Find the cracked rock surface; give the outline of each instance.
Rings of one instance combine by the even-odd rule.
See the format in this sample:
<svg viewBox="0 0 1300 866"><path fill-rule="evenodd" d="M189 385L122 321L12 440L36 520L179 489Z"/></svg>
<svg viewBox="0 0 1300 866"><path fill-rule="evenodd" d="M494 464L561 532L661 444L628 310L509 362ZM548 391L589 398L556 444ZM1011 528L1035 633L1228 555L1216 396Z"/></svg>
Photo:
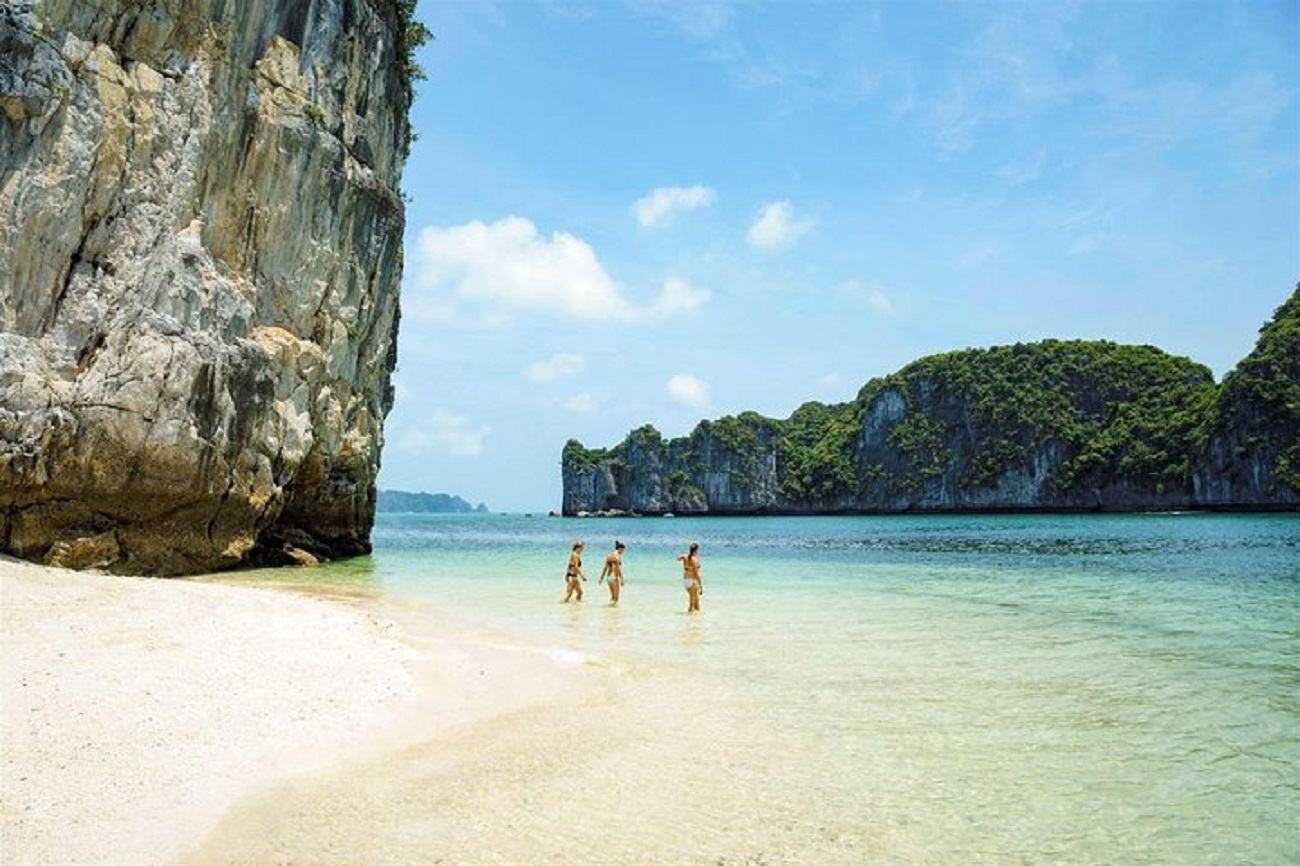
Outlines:
<svg viewBox="0 0 1300 866"><path fill-rule="evenodd" d="M407 140L408 95L397 71L393 9L385 0L94 0L21 0L0 6L0 503L0 552L53 565L139 574L175 575L293 559L350 555L368 551L384 418L391 406L404 214L398 189Z"/></svg>

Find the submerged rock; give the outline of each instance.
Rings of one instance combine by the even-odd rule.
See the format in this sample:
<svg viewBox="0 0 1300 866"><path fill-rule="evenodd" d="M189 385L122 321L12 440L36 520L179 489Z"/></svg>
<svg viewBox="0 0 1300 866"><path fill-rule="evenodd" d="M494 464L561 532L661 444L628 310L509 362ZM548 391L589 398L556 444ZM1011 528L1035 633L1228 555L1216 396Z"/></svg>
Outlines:
<svg viewBox="0 0 1300 866"><path fill-rule="evenodd" d="M398 49L401 23L392 0L234 0L217 5L202 0L40 0L7 4L0 12L0 470L0 550L26 559L130 573L183 574L241 565L353 554L368 551L384 418L391 406L404 210L398 187L408 143L409 86Z"/></svg>

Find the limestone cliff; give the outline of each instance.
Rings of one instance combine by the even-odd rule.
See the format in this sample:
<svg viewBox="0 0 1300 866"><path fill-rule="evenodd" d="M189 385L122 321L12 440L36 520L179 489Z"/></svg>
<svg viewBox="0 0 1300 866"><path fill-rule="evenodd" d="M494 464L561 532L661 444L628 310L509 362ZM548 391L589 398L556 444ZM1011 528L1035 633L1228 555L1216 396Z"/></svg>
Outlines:
<svg viewBox="0 0 1300 866"><path fill-rule="evenodd" d="M408 140L409 87L399 50L402 22L393 0L9 0L0 10L0 436L0 551L58 565L155 574L191 573L295 555L344 555L368 551L384 419L391 405L404 213L398 188Z"/></svg>
<svg viewBox="0 0 1300 866"><path fill-rule="evenodd" d="M782 421L751 413L701 423L689 437L665 441L653 427L640 427L614 448L591 450L571 440L562 454L563 513L607 511L694 514L784 514L1018 510L1124 510L1210 507L1295 509L1300 500L1300 289L1265 330L1256 351L1218 387L1206 367L1147 346L1122 346L1107 342L1053 341L948 353L919 360L892 375L870 381L851 403L833 406L810 402Z"/></svg>
<svg viewBox="0 0 1300 866"><path fill-rule="evenodd" d="M1207 444L1193 472L1198 500L1238 508L1272 507L1281 504L1300 506L1300 287L1275 313L1273 319L1262 328L1255 348L1225 379L1209 416Z"/></svg>

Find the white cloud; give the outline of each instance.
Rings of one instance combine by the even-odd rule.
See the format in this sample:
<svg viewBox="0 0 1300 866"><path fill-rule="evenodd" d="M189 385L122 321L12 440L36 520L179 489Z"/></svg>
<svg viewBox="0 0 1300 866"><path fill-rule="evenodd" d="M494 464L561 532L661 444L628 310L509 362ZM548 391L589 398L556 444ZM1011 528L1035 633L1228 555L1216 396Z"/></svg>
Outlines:
<svg viewBox="0 0 1300 866"><path fill-rule="evenodd" d="M688 312L706 303L710 296L707 291L695 288L680 278L669 278L665 282L660 294L645 311L645 317L656 319L667 319L678 313Z"/></svg>
<svg viewBox="0 0 1300 866"><path fill-rule="evenodd" d="M893 317L896 313L894 305L888 294L882 288L865 286L859 281L855 279L847 281L840 286L839 291L840 296L853 303L862 305L867 307L880 316Z"/></svg>
<svg viewBox="0 0 1300 866"><path fill-rule="evenodd" d="M402 452L415 455L422 455L434 451L441 451L457 456L476 456L482 453L484 440L491 431L490 425L484 424L471 427L468 417L442 410L436 410L424 426L403 431L395 445Z"/></svg>
<svg viewBox="0 0 1300 866"><path fill-rule="evenodd" d="M645 306L633 303L604 269L590 245L573 235L561 231L544 238L530 220L512 215L489 225L479 221L445 228L434 226L423 228L417 239L411 291L403 298L414 317L444 322L476 316L486 324L500 324L521 313L543 313L584 320L610 319L624 321L656 319L693 309L709 298L707 292L690 288L682 280L668 279L657 297Z"/></svg>
<svg viewBox="0 0 1300 866"><path fill-rule="evenodd" d="M699 185L688 187L664 187L658 188L636 202L632 209L640 226L647 227L671 223L677 213L697 209L711 205L716 199L716 192L711 188Z"/></svg>
<svg viewBox="0 0 1300 866"><path fill-rule="evenodd" d="M576 355L564 353L558 353L545 360L533 363L526 369L525 374L528 379L538 382L547 382L575 374L586 366L586 359Z"/></svg>
<svg viewBox="0 0 1300 866"><path fill-rule="evenodd" d="M789 201L781 201L767 204L762 207L747 234L747 241L751 246L768 249L775 249L789 246L814 227L815 222L809 218L797 217Z"/></svg>
<svg viewBox="0 0 1300 866"><path fill-rule="evenodd" d="M700 379L690 374L676 374L670 378L667 384L667 392L673 400L681 404L697 408L703 408L709 404L711 397L711 390L709 385Z"/></svg>
<svg viewBox="0 0 1300 866"><path fill-rule="evenodd" d="M877 312L882 315L891 316L895 315L895 309L892 301L885 293L877 289L870 291L866 299L868 304Z"/></svg>
<svg viewBox="0 0 1300 866"><path fill-rule="evenodd" d="M596 411L597 406L596 401L592 395L588 393L581 393L573 396L564 402L564 408L576 413L588 413Z"/></svg>

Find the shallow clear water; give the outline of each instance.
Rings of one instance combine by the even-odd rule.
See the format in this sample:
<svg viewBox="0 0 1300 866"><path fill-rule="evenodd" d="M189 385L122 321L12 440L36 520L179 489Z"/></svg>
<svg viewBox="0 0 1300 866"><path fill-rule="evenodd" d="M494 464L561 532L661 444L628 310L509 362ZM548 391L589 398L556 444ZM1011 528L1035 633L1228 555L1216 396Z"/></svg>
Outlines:
<svg viewBox="0 0 1300 866"><path fill-rule="evenodd" d="M1288 863L1300 856L1300 516L1182 515L644 519L568 519L515 516L379 515L373 557L322 569L314 580L428 604L429 615L461 630L617 669L631 686L616 705L512 723L496 789L441 803L450 820L430 833L453 862L540 857L550 862L581 862L599 841L604 862L1039 862ZM701 614L687 616L676 555L699 540L705 589ZM587 539L585 602L560 606L566 555L575 537ZM596 578L615 537L627 543L623 603L614 610ZM581 757L515 774L529 744L544 747L557 727ZM615 822L599 807L619 803ZM509 821L484 819L504 808ZM572 811L537 806L570 802Z"/></svg>

